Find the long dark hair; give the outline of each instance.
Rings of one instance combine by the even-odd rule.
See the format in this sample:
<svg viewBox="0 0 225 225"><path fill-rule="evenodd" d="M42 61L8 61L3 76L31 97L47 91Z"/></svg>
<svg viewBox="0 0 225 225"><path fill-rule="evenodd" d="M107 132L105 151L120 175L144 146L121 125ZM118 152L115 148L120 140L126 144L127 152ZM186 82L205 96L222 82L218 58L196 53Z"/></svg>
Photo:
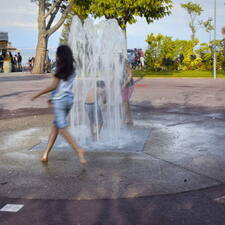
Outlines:
<svg viewBox="0 0 225 225"><path fill-rule="evenodd" d="M75 71L75 61L73 57L73 54L69 46L65 45L61 45L57 48L56 55L56 70L55 77L59 78L60 79L67 80L70 75Z"/></svg>

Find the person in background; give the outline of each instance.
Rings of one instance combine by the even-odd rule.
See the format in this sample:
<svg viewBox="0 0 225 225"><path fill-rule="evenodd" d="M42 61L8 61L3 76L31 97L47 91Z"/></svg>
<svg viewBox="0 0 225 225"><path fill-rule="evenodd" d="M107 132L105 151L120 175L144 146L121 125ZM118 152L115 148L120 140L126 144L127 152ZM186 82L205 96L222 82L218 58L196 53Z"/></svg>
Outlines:
<svg viewBox="0 0 225 225"><path fill-rule="evenodd" d="M85 103L85 109L88 115L91 130L92 138L94 141L97 140L97 135L101 135L100 134L103 124L103 120L102 111L100 105L101 100L103 104L106 104L106 100L105 83L103 80L98 80L96 83L96 88L91 88L88 92ZM96 93L95 95L95 91L96 89ZM96 95L96 99L95 97Z"/></svg>
<svg viewBox="0 0 225 225"><path fill-rule="evenodd" d="M144 60L145 62L144 57L144 52L141 48L139 51L140 61L140 66L143 67L145 66L145 63Z"/></svg>
<svg viewBox="0 0 225 225"><path fill-rule="evenodd" d="M16 71L15 66L14 58L11 52L9 52L9 56L11 61L12 71L13 72L15 72Z"/></svg>
<svg viewBox="0 0 225 225"><path fill-rule="evenodd" d="M14 56L14 68L15 72L18 71L18 57L16 53Z"/></svg>
<svg viewBox="0 0 225 225"><path fill-rule="evenodd" d="M20 52L18 52L18 56L17 60L18 70L21 71L22 71L22 55L21 57Z"/></svg>
<svg viewBox="0 0 225 225"><path fill-rule="evenodd" d="M3 64L4 58L2 53L0 56L0 72L3 72Z"/></svg>
<svg viewBox="0 0 225 225"><path fill-rule="evenodd" d="M31 73L32 69L32 58L29 58L28 63L28 69Z"/></svg>

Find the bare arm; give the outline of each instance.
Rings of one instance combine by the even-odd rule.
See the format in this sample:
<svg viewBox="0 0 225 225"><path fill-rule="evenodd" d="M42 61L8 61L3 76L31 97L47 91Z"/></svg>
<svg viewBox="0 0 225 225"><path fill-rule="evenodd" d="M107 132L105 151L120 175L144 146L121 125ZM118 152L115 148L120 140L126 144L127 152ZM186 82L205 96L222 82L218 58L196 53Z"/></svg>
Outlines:
<svg viewBox="0 0 225 225"><path fill-rule="evenodd" d="M40 96L50 92L56 89L58 85L60 80L57 78L55 76L51 84L49 85L51 86L49 86L36 94L31 98L32 101L39 97Z"/></svg>
<svg viewBox="0 0 225 225"><path fill-rule="evenodd" d="M106 104L107 101L106 96L106 92L104 88L103 95L103 104Z"/></svg>
<svg viewBox="0 0 225 225"><path fill-rule="evenodd" d="M132 78L132 73L131 69L130 64L127 64L126 69L127 75L128 75L126 80L124 84L124 87L126 87L131 80Z"/></svg>
<svg viewBox="0 0 225 225"><path fill-rule="evenodd" d="M106 97L106 93L105 89L101 88L97 88L97 99L100 100L98 99L102 100L103 104L106 104L106 100L107 102Z"/></svg>
<svg viewBox="0 0 225 225"><path fill-rule="evenodd" d="M132 77L132 73L130 64L127 64L127 69L128 77Z"/></svg>

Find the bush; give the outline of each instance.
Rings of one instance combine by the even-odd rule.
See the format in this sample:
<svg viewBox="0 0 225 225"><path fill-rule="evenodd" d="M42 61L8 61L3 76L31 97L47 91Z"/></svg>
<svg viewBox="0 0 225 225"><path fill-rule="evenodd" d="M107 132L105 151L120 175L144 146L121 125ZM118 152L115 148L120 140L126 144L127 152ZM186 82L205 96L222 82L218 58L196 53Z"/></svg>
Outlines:
<svg viewBox="0 0 225 225"><path fill-rule="evenodd" d="M152 32L147 38L148 48L145 54L145 59L147 68L153 71L164 71L187 70L212 70L213 66L213 49L212 51L213 42L207 43L202 43L196 48L199 42L197 39L188 41L186 40L174 40L170 37L159 34L155 36ZM223 42L217 41L217 70L225 70L225 45Z"/></svg>

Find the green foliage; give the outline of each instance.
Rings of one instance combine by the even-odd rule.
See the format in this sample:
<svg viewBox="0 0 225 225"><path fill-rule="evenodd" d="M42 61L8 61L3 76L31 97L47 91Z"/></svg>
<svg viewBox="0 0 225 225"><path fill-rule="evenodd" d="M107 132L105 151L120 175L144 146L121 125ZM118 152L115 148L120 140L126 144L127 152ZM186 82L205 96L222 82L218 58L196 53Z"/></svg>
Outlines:
<svg viewBox="0 0 225 225"><path fill-rule="evenodd" d="M211 44L203 43L202 43L199 48L199 49L196 50L196 53L201 57L202 61L201 69L206 70L211 70L213 66L213 53L212 46Z"/></svg>
<svg viewBox="0 0 225 225"><path fill-rule="evenodd" d="M71 0L72 4L73 2L71 12L73 15L77 15L81 20L82 21L87 18L90 13L90 7L93 1L91 0Z"/></svg>
<svg viewBox="0 0 225 225"><path fill-rule="evenodd" d="M206 32L212 32L210 31L214 30L214 28L213 23L212 25L213 19L212 18L208 18L208 20L204 21L200 21L200 25L203 25L204 29L205 27Z"/></svg>
<svg viewBox="0 0 225 225"><path fill-rule="evenodd" d="M148 69L154 71L169 71L192 70L212 70L213 66L213 51L212 47L214 42L207 43L203 43L198 46L198 41L196 38L194 41L190 40L174 40L170 37L159 34L155 36L152 32L147 38L148 48L145 53L145 58L146 64ZM223 42L217 40L216 44L217 48L217 70L225 70L225 55Z"/></svg>
<svg viewBox="0 0 225 225"><path fill-rule="evenodd" d="M208 34L209 32L209 43L211 40L211 31L214 30L213 21L213 19L212 18L208 18L208 20L204 21L199 21L199 25L203 27Z"/></svg>
<svg viewBox="0 0 225 225"><path fill-rule="evenodd" d="M60 39L60 44L67 44L68 42L68 40L70 29L72 22L72 14L69 14L63 26L63 28Z"/></svg>
<svg viewBox="0 0 225 225"><path fill-rule="evenodd" d="M212 70L213 68L213 54L214 56L213 47L214 43L212 40L209 44L205 43L203 43L201 44L199 49L196 50L196 52L202 59L202 64L200 68L200 69L207 70ZM217 66L217 70L225 70L225 55L223 49L223 44L221 41L217 40L216 42L216 46L217 52L216 50Z"/></svg>
<svg viewBox="0 0 225 225"><path fill-rule="evenodd" d="M70 12L67 17L66 21L64 23L63 28L60 39L60 44L67 44L71 25L72 23L72 19L73 15L76 15L81 19L79 20L84 21L88 16L90 12L90 7L91 1L89 0L73 0L69 1L72 2L72 7Z"/></svg>
<svg viewBox="0 0 225 225"><path fill-rule="evenodd" d="M113 18L117 20L119 25L125 30L127 23L131 24L136 22L136 16L144 17L148 23L150 23L165 16L170 14L170 10L172 7L172 0L131 0L91 0L90 12L93 16L98 17L104 16L108 19Z"/></svg>
<svg viewBox="0 0 225 225"><path fill-rule="evenodd" d="M193 41L187 40L174 40L170 37L159 34L156 37L152 32L147 38L148 48L146 51L145 55L146 61L147 66L154 71L179 70L185 68L185 69L190 68L193 63L194 59L191 59L191 56L194 56L194 50L193 52L194 47L198 44L198 40L197 39Z"/></svg>
<svg viewBox="0 0 225 225"><path fill-rule="evenodd" d="M188 11L188 15L189 14L193 16L197 15L201 15L201 14L203 10L200 4L198 4L191 2L187 2L189 3L183 4L180 5Z"/></svg>
<svg viewBox="0 0 225 225"><path fill-rule="evenodd" d="M172 0L123 0L70 0L73 4L71 12L72 15L77 15L82 21L90 14L96 18L99 17L105 16L106 19L116 19L118 23L122 29L126 29L127 22L131 24L136 22L136 16L145 17L146 21L150 23L165 16L171 14L170 10L172 7ZM68 19L64 26L60 42L63 43L67 42L68 35L70 27L71 21Z"/></svg>
<svg viewBox="0 0 225 225"><path fill-rule="evenodd" d="M204 71L200 70L190 71L162 71L156 72L145 68L146 69L137 70L133 70L132 73L134 77L159 78L159 77L162 78L212 78L213 80L213 72L211 71ZM217 77L220 78L225 78L225 71L218 71L217 73Z"/></svg>
<svg viewBox="0 0 225 225"><path fill-rule="evenodd" d="M200 4L192 3L193 2L189 2L185 4L181 4L181 7L185 9L188 13L190 17L189 27L190 27L192 33L191 38L193 40L195 39L195 35L197 30L196 21L196 17L201 15L201 14L203 10Z"/></svg>

